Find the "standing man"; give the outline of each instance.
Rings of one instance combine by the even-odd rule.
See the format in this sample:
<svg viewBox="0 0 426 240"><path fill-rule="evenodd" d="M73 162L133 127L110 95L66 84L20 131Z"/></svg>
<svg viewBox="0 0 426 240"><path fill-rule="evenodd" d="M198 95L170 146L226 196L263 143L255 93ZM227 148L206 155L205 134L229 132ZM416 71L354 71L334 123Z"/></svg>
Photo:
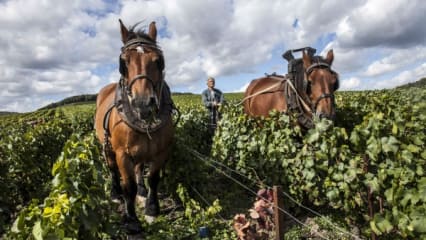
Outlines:
<svg viewBox="0 0 426 240"><path fill-rule="evenodd" d="M220 107L224 100L223 93L218 89L214 88L215 84L215 80L212 76L207 79L207 84L208 88L202 92L202 101L204 105L209 111L210 117L210 122L213 129L214 127L215 129L217 120L221 117L220 116L218 112L219 105Z"/></svg>

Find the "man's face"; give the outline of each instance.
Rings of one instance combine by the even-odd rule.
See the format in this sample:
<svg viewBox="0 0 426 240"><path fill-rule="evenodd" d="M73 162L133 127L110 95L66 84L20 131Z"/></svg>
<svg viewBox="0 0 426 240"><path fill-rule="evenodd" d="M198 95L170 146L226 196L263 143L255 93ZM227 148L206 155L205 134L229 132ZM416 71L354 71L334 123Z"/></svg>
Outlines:
<svg viewBox="0 0 426 240"><path fill-rule="evenodd" d="M210 79L207 81L207 85L209 88L213 88L215 84L215 81Z"/></svg>

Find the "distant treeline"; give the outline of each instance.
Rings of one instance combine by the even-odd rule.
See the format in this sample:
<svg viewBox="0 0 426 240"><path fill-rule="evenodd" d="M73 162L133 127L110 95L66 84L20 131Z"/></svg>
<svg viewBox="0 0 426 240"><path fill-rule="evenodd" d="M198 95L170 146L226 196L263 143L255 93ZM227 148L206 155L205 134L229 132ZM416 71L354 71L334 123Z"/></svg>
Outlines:
<svg viewBox="0 0 426 240"><path fill-rule="evenodd" d="M97 95L98 94L83 94L85 95L81 95L69 97L62 100L61 101L52 103L43 107L37 110L41 110L55 108L59 106L62 106L72 104L87 102L92 102L96 101Z"/></svg>
<svg viewBox="0 0 426 240"><path fill-rule="evenodd" d="M3 115L18 114L20 113L14 112L0 111L0 116Z"/></svg>
<svg viewBox="0 0 426 240"><path fill-rule="evenodd" d="M396 89L409 88L413 87L422 88L426 87L426 77L425 77L415 82L409 83L396 87Z"/></svg>
<svg viewBox="0 0 426 240"><path fill-rule="evenodd" d="M48 109L70 104L75 104L89 102L95 102L96 100L97 94L84 94L86 95L81 95L69 97L62 100L58 102L52 103L37 110L39 110ZM423 88L421 87L426 87L426 78L423 78L419 80L418 81L406 84L396 87L398 89L405 88L418 87ZM171 94L174 95L194 95L194 93L188 92L175 92ZM2 113L4 112L0 112L0 116ZM6 114L11 114L9 113L3 113Z"/></svg>
<svg viewBox="0 0 426 240"><path fill-rule="evenodd" d="M86 94L82 95L79 95L66 98L58 102L55 102L47 105L37 110L41 110L55 108L61 106L72 104L84 103L89 102L95 102L97 97L97 94ZM175 92L177 93L172 93L172 95L193 95L193 93L187 92Z"/></svg>

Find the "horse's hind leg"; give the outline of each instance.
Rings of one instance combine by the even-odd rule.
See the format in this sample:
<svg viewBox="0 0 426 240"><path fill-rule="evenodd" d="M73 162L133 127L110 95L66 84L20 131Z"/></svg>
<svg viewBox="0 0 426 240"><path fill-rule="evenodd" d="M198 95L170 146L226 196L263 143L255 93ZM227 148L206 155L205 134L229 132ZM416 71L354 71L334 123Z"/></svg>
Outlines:
<svg viewBox="0 0 426 240"><path fill-rule="evenodd" d="M144 182L144 164L142 163L138 163L135 167L136 180L137 184L137 195L144 197L146 197L148 192Z"/></svg>
<svg viewBox="0 0 426 240"><path fill-rule="evenodd" d="M117 162L119 170L121 175L122 181L122 187L125 204L125 217L124 221L126 230L128 234L136 234L141 232L142 230L141 226L136 214L135 207L135 200L137 192L137 186L135 176L134 165L131 159L126 153L122 152L117 152Z"/></svg>

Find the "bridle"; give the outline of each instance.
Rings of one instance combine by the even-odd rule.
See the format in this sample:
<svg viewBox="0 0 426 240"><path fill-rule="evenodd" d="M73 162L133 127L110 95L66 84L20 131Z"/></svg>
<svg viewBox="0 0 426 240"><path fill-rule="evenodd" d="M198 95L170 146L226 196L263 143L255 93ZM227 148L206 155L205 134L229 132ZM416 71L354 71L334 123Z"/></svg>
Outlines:
<svg viewBox="0 0 426 240"><path fill-rule="evenodd" d="M333 106L334 109L335 105L335 98L334 93L338 88L338 82L336 81L334 88L332 93L325 93L321 94L319 98L314 102L312 102L309 97L307 99L311 104L311 111L314 115L316 112L316 110L320 101L327 98L331 98L331 99ZM314 70L319 68L324 69L324 68L328 70L331 74L335 73L331 68L329 64L324 62L320 62L318 61L309 66L305 71L305 81L309 83L308 79L310 75Z"/></svg>
<svg viewBox="0 0 426 240"><path fill-rule="evenodd" d="M160 85L160 89L158 89L158 86L154 82L148 75L144 74L140 74L138 75L137 75L131 80L129 84L125 84L127 78L122 75L120 78L119 85L122 90L126 93L128 98L133 98L131 90L133 85L136 81L141 79L145 79L150 83L154 90L158 95L157 98L158 98L158 102L156 102L158 111L161 105L161 98L162 94L161 94L164 83L162 79Z"/></svg>
<svg viewBox="0 0 426 240"><path fill-rule="evenodd" d="M129 50L135 49L144 53L144 47L148 47L157 50L162 57L161 51L155 43L144 38L137 38L129 40L121 49L120 60L120 71L121 75L120 80L120 87L126 92L129 97L132 97L132 93L131 90L136 81L143 79L147 80L153 88L155 92L160 94L159 98L161 98L161 92L164 82L163 77L161 76L160 89L158 89L158 84L155 83L152 78L151 78L146 74L139 74L133 77L129 82L126 75L128 74L127 68L127 64L125 60L124 62L123 56L125 52ZM160 71L163 76L162 69L164 67L159 65Z"/></svg>
<svg viewBox="0 0 426 240"><path fill-rule="evenodd" d="M127 64L122 56L126 53L125 52L131 49L136 49L139 51L143 51L143 47L149 47L159 51L162 57L161 51L155 43L143 38L137 38L128 41L122 48L119 60L119 70L121 75L115 95L114 102L108 109L104 118L104 124L105 136L106 140L110 136L108 126L109 119L112 109L116 108L118 113L125 123L126 123L133 129L141 133L147 134L151 139L150 132L154 132L162 127L165 122L162 118L160 106L162 105L161 98L163 91L164 80L162 71L164 66L160 68L161 72L161 85L159 89L152 79L146 74L138 74L129 81L127 77ZM131 90L136 81L141 79L146 79L152 86L155 92L160 95L156 97L158 98L157 105L157 113L152 115L154 121L146 120L135 114L134 107L130 102L132 95Z"/></svg>

